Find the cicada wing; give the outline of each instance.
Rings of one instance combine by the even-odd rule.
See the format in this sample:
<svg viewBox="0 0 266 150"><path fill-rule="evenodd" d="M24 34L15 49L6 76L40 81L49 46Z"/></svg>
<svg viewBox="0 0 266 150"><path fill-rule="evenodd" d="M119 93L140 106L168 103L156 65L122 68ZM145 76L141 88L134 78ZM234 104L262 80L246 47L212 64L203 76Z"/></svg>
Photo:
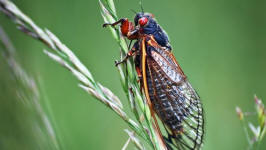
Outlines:
<svg viewBox="0 0 266 150"><path fill-rule="evenodd" d="M200 149L201 145L202 145L204 128L203 125L203 111L199 96L197 94L188 81L187 81L185 76L171 52L148 45L149 50L150 54L147 58L147 80L149 95L154 110L163 123L166 127L170 135L169 135L173 145L182 150L189 149Z"/></svg>

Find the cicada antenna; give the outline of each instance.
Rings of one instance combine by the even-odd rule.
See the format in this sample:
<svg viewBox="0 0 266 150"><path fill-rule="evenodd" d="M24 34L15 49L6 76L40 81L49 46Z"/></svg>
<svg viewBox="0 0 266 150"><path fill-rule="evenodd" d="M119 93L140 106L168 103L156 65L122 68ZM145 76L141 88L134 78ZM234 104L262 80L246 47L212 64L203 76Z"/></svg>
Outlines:
<svg viewBox="0 0 266 150"><path fill-rule="evenodd" d="M142 0L140 0L139 4L141 8L142 13L144 14L144 8L143 10Z"/></svg>
<svg viewBox="0 0 266 150"><path fill-rule="evenodd" d="M132 9L131 9L129 10L131 11L136 14L138 13L134 10Z"/></svg>

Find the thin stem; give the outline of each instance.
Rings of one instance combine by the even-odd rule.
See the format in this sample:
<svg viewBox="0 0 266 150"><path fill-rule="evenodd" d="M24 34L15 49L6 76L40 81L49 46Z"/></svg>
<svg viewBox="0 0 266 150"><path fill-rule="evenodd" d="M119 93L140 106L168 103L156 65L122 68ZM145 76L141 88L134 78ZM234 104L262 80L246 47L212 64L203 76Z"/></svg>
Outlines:
<svg viewBox="0 0 266 150"><path fill-rule="evenodd" d="M91 95L93 96L113 111L128 124L128 125L138 136L142 138L151 145L155 144L158 150L158 142L156 142L156 134L154 134L154 127L152 126L149 118L151 118L149 114L146 110L148 110L144 100L139 91L139 86L136 77L136 73L134 69L133 60L131 59L127 60L127 65L122 64L118 69L121 76L121 82L124 90L127 96L128 101L134 102L131 111L136 114L134 115L138 121L137 123L132 119L124 111L123 106L120 99L107 88L103 86L99 83L95 81L91 73L86 67L70 49L57 38L53 33L46 29L43 29L38 26L27 16L21 11L9 0L0 0L0 11L6 15L12 21L18 26L18 29L34 39L41 41L44 44L49 47L51 51L47 50L44 50L44 53L52 59L68 70L78 79L80 87ZM106 22L112 22L117 19L116 11L115 10L115 6L112 0L105 0L108 7L106 8L100 1L100 5L102 9L102 16ZM126 42L124 38L120 36L120 31L109 27L112 32L114 37L121 48L121 53L123 57L126 54L128 50ZM144 114L149 131L145 127L144 123L139 120L139 115ZM130 98L129 87L132 87L133 91L137 98L132 97ZM139 107L140 112L136 111L139 109L136 107ZM137 102L136 105L134 103Z"/></svg>

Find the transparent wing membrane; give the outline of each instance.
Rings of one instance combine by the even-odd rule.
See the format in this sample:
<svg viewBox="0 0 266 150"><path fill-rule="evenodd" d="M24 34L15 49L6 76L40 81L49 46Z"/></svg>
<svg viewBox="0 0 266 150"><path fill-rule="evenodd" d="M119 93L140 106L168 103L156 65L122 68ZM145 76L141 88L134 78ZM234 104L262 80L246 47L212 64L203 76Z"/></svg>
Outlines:
<svg viewBox="0 0 266 150"><path fill-rule="evenodd" d="M203 139L204 128L203 111L201 103L199 97L186 78L174 57L171 52L157 46L150 46L150 48L148 44L147 49L150 50L149 54L146 59L147 63L146 71L147 77L147 82L150 99L153 105L153 109L161 120L167 129L169 135L168 139L169 143L178 149L183 150L189 149L193 150L196 149L200 149Z"/></svg>

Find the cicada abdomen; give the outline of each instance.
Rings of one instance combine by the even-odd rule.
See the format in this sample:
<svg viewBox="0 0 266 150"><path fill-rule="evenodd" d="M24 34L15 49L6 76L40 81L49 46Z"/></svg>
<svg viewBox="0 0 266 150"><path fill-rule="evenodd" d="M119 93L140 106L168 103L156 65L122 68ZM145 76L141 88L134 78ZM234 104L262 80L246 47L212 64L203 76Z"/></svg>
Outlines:
<svg viewBox="0 0 266 150"><path fill-rule="evenodd" d="M188 81L182 70L176 60L171 51L172 47L169 43L168 36L156 21L151 14L141 12L136 14L134 19L135 27L126 17L112 24L104 24L104 26L109 25L114 26L121 23L120 27L122 35L127 37L130 40L137 40L127 55L121 62L124 62L129 56L135 56L135 64L138 75L141 77L141 85L144 91L148 103L150 103L151 110L155 112L165 126L168 136L164 138L168 148L176 148L180 150L197 150L201 148L203 142L204 128L204 124L203 109L199 97Z"/></svg>

